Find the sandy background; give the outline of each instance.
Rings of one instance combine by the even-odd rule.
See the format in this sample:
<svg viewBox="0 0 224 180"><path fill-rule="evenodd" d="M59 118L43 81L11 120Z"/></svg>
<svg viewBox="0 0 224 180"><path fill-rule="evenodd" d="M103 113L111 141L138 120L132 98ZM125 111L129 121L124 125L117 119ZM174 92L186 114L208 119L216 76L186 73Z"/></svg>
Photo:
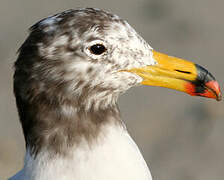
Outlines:
<svg viewBox="0 0 224 180"><path fill-rule="evenodd" d="M96 7L105 9L115 13L127 20L150 44L156 50L172 55L192 60L204 66L215 76L222 87L224 82L224 44L224 1L216 0L138 0L134 1L122 0L107 1L103 0L35 0L0 0L0 180L3 180L12 175L22 168L25 150L22 132L18 119L12 88L13 63L16 58L16 51L25 39L27 35L27 29L37 21L45 17L67 9L81 7ZM151 169L154 180L212 180L222 180L224 176L224 101L218 103L213 100L191 97L185 94L166 89L153 87L145 87L141 86L130 90L120 98L119 103L123 118L127 124L129 131L141 149L145 158Z"/></svg>

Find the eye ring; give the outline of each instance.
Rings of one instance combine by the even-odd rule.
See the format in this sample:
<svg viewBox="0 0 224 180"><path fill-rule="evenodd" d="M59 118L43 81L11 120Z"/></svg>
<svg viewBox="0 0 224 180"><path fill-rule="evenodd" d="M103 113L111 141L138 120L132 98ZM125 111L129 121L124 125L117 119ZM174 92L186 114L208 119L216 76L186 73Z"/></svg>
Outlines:
<svg viewBox="0 0 224 180"><path fill-rule="evenodd" d="M89 51L93 54L96 55L100 55L104 53L107 49L106 48L103 44L98 43L96 44L95 44L89 47Z"/></svg>

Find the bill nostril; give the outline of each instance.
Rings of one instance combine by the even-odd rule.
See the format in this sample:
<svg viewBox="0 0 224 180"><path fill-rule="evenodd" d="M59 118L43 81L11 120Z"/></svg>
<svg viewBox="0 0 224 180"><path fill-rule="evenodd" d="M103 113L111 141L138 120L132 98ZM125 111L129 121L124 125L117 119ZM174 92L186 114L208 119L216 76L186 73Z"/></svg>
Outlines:
<svg viewBox="0 0 224 180"><path fill-rule="evenodd" d="M176 69L174 70L181 73L190 74L192 73L188 71L184 71Z"/></svg>

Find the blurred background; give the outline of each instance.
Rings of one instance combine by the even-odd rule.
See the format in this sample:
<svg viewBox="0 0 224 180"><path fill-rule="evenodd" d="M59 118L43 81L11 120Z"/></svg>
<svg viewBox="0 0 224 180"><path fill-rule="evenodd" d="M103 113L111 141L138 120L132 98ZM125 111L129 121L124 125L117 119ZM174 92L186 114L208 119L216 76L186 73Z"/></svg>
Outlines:
<svg viewBox="0 0 224 180"><path fill-rule="evenodd" d="M111 1L103 0L24 0L0 0L0 98L0 179L5 180L23 167L23 160L25 151L23 135L18 118L12 86L13 64L16 59L16 52L28 34L27 29L36 22L45 17L68 9L82 7L98 7L114 13L127 20L154 49L175 56L191 60L207 68L217 78L222 88L224 81L224 62L223 58L224 48L224 19L224 1L216 0L138 0L133 1L127 0L115 0ZM140 148L151 170L154 180L187 180L191 179L204 180L221 180L224 176L224 103L197 97L191 97L185 94L162 88L141 86L130 90L120 98L119 103L122 114L130 133Z"/></svg>

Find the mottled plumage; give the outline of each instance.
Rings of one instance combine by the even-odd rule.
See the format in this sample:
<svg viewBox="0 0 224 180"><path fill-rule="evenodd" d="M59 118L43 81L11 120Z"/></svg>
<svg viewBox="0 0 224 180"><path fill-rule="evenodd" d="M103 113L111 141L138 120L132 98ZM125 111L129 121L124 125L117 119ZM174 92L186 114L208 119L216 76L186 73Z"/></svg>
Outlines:
<svg viewBox="0 0 224 180"><path fill-rule="evenodd" d="M168 56L153 50L136 32L128 23L117 16L98 9L86 8L87 9L69 10L44 19L32 26L28 37L19 50L19 55L15 64L14 89L19 115L23 130L26 143L26 154L24 168L10 180L151 180L151 174L138 148L129 135L120 117L120 113L117 104L117 100L120 94L132 87L141 84L166 87L185 92L194 96L202 96L221 100L221 94L219 86L216 80L207 70L196 64L180 59Z"/></svg>
<svg viewBox="0 0 224 180"><path fill-rule="evenodd" d="M123 69L138 67L156 63L152 57L150 60L151 54L151 48L131 27L128 23L117 16L98 9L86 8L88 9L70 10L55 15L42 20L30 28L30 34L20 49L18 58L15 64L14 88L19 114L25 137L28 156L34 158L45 151L50 152L51 157L58 156L66 156L73 149L77 149L85 140L93 148L91 144L95 145L104 129L109 124L120 127L126 132L126 130L120 118L120 114L116 103L119 95L131 87L137 85L142 80L139 76L126 72L122 72ZM95 44L103 44L106 48L106 52L100 55L95 55L91 53L89 47ZM107 156L112 156L109 152Z"/></svg>

